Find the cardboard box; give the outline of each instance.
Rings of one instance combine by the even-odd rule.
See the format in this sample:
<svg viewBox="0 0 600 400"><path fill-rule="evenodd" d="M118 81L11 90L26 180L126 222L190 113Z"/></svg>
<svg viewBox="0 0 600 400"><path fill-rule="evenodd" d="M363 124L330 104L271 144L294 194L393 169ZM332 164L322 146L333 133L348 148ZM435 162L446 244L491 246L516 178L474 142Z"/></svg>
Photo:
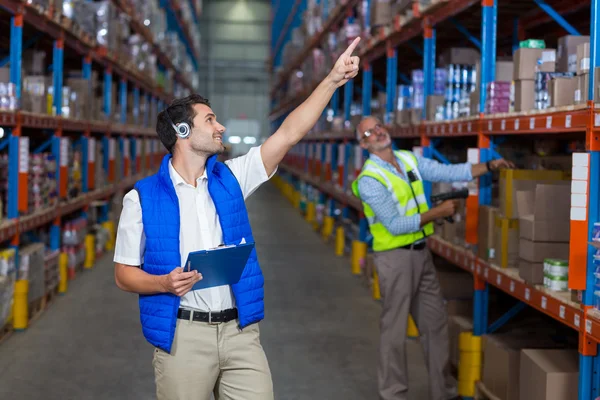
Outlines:
<svg viewBox="0 0 600 400"><path fill-rule="evenodd" d="M520 238L526 239L531 241L554 242L568 242L570 239L570 211L571 189L568 181L551 184L536 184L533 190L522 190L516 192L517 211L519 216Z"/></svg>
<svg viewBox="0 0 600 400"><path fill-rule="evenodd" d="M443 106L445 102L445 95L431 95L427 96L426 103L426 119L429 121L434 121L438 106Z"/></svg>
<svg viewBox="0 0 600 400"><path fill-rule="evenodd" d="M392 13L392 7L391 0L373 0L371 3L371 16L372 14L371 23L373 27L377 26L388 25L392 23L393 14Z"/></svg>
<svg viewBox="0 0 600 400"><path fill-rule="evenodd" d="M480 62L480 53L476 49L470 48L450 48L440 56L438 61L439 67L444 67L451 64L472 65L476 65L479 60Z"/></svg>
<svg viewBox="0 0 600 400"><path fill-rule="evenodd" d="M460 352L459 351L459 337L460 333L464 332L468 332L473 330L473 321L471 317L456 315L458 316L450 316L448 320L449 353L449 358L451 365L458 366Z"/></svg>
<svg viewBox="0 0 600 400"><path fill-rule="evenodd" d="M520 358L520 399L525 400L572 400L578 398L579 355L577 350L539 349L528 349L521 351Z"/></svg>
<svg viewBox="0 0 600 400"><path fill-rule="evenodd" d="M476 91L471 92L470 95L470 114L471 116L475 116L479 115L480 109L480 93L478 88L474 90Z"/></svg>
<svg viewBox="0 0 600 400"><path fill-rule="evenodd" d="M577 75L589 73L590 67L590 46L589 42L578 44L577 49Z"/></svg>
<svg viewBox="0 0 600 400"><path fill-rule="evenodd" d="M418 108L420 109L411 109L410 112L410 124L413 125L418 125L421 123L422 117L422 109Z"/></svg>
<svg viewBox="0 0 600 400"><path fill-rule="evenodd" d="M489 259L499 266L505 268L511 266L516 266L518 262L519 250L519 223L518 219L508 219L499 214L495 218L495 229L494 233L495 243L493 254L494 257Z"/></svg>
<svg viewBox="0 0 600 400"><path fill-rule="evenodd" d="M574 94L574 104L586 104L588 99L589 81L589 73L584 73L576 77L578 82L577 87ZM600 79L600 67L595 69L595 77L596 87L594 91L594 102L600 102L600 82L597 80Z"/></svg>
<svg viewBox="0 0 600 400"><path fill-rule="evenodd" d="M540 72L555 72L556 54L556 50L552 49L519 48L514 54L513 79L516 80L534 80L535 78L536 67ZM542 63L538 66L538 60Z"/></svg>
<svg viewBox="0 0 600 400"><path fill-rule="evenodd" d="M519 218L516 200L516 192L523 191L534 190L537 184L555 184L561 181L567 181L566 173L562 171L542 170L528 170L506 169L500 171L499 194L500 213L505 217L511 219Z"/></svg>
<svg viewBox="0 0 600 400"><path fill-rule="evenodd" d="M584 43L589 43L591 37L587 36L566 35L558 39L557 58L557 72L577 72L577 45Z"/></svg>
<svg viewBox="0 0 600 400"><path fill-rule="evenodd" d="M544 267L543 263L532 263L520 258L518 266L519 272L519 276L526 282L532 285L539 285L543 284L544 272Z"/></svg>
<svg viewBox="0 0 600 400"><path fill-rule="evenodd" d="M395 122L397 126L402 126L409 125L411 120L411 114L409 109L405 109L401 110L397 110L396 113Z"/></svg>
<svg viewBox="0 0 600 400"><path fill-rule="evenodd" d="M577 89L578 81L574 76L573 78L559 77L551 80L549 84L549 98L551 107L557 107L570 105L574 104L575 92Z"/></svg>
<svg viewBox="0 0 600 400"><path fill-rule="evenodd" d="M562 243L552 242L535 242L525 239L520 239L519 244L519 257L526 261L534 263L543 263L544 259L549 258L554 258L568 260L569 258L569 242Z"/></svg>
<svg viewBox="0 0 600 400"><path fill-rule="evenodd" d="M514 97L515 95L514 106L514 110L518 112L523 111L528 111L534 109L535 105L535 80L516 80L515 82Z"/></svg>
<svg viewBox="0 0 600 400"><path fill-rule="evenodd" d="M494 81L499 82L510 82L513 80L514 70L514 62L510 61L497 61L496 64L495 78Z"/></svg>
<svg viewBox="0 0 600 400"><path fill-rule="evenodd" d="M522 349L531 348L535 348L552 349L558 346L553 340L542 332L535 332L538 334L533 335L524 330L516 330L509 333L488 335L484 335L484 359L482 371L482 381L488 390L500 399L505 400L525 400L520 398L521 358Z"/></svg>
<svg viewBox="0 0 600 400"><path fill-rule="evenodd" d="M479 206L478 229L478 251L477 256L485 260L493 259L494 254L495 242L494 236L496 215L498 214L498 208L487 206Z"/></svg>

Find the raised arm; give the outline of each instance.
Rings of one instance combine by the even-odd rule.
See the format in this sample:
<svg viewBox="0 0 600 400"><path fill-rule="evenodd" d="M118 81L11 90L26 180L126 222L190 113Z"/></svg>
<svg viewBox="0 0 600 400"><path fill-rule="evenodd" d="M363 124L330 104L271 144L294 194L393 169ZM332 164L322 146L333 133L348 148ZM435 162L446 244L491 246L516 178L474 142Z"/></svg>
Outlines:
<svg viewBox="0 0 600 400"><path fill-rule="evenodd" d="M330 100L336 89L342 86L357 75L359 70L359 58L351 55L361 39L357 37L336 62L330 73L319 85L312 94L285 119L281 126L261 147L261 155L268 176L272 173L290 149L302 139L315 124Z"/></svg>

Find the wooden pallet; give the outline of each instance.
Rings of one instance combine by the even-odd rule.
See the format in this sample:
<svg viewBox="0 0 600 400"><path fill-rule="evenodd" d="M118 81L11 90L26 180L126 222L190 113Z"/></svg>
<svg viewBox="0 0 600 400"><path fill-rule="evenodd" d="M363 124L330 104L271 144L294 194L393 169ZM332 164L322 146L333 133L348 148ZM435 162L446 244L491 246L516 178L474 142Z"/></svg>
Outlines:
<svg viewBox="0 0 600 400"><path fill-rule="evenodd" d="M30 324L38 320L41 315L45 309L46 303L46 296L42 296L42 297L33 301L29 303L28 307L29 319Z"/></svg>

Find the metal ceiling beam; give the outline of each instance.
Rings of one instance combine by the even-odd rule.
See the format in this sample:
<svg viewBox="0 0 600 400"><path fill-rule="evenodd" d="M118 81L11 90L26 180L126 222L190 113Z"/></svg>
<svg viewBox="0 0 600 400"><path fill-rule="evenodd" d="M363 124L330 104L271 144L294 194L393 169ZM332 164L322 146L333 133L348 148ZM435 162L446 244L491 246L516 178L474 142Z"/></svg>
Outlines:
<svg viewBox="0 0 600 400"><path fill-rule="evenodd" d="M534 0L535 3L547 14L571 35L581 35L570 23L544 0Z"/></svg>

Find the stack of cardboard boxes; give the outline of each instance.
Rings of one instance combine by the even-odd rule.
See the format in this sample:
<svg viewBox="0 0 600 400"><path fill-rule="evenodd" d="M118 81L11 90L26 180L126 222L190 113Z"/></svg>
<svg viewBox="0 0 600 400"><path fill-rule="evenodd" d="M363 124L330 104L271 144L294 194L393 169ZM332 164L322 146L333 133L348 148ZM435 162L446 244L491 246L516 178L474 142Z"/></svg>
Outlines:
<svg viewBox="0 0 600 400"><path fill-rule="evenodd" d="M570 182L567 181L563 183L558 182L547 184L538 183L525 190L516 191L516 199L519 218L519 275L527 282L533 285L544 283L544 261L548 258L569 260L570 221Z"/></svg>
<svg viewBox="0 0 600 400"><path fill-rule="evenodd" d="M482 376L482 382L487 390L499 399L506 400L570 400L578 398L578 373L579 369L578 354L577 349L566 349L551 339L551 334L538 326L535 330L520 329L509 333L489 335L484 336L484 358Z"/></svg>
<svg viewBox="0 0 600 400"><path fill-rule="evenodd" d="M513 72L514 86L514 111L518 112L532 110L536 108L536 100L543 101L544 91L541 87L536 91L536 77L536 73L552 73L556 71L556 49L550 49L521 47L514 53L514 68ZM539 93L536 99L536 92Z"/></svg>

